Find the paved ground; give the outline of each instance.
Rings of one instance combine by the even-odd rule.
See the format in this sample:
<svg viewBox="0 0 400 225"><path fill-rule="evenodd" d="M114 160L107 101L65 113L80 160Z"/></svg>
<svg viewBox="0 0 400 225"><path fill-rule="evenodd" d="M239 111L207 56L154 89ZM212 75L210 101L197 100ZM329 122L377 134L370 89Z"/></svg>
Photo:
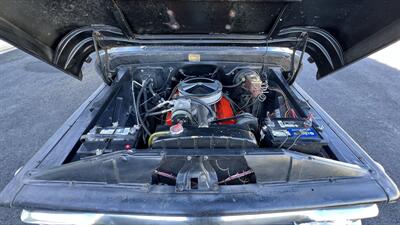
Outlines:
<svg viewBox="0 0 400 225"><path fill-rule="evenodd" d="M94 75L85 76L83 83L67 76L45 64L18 50L16 50L0 55L0 170L0 191L7 184L12 177L15 170L24 164L73 112L97 87L101 81ZM400 184L400 133L400 90L400 44L389 48L390 58L385 61L386 52L378 54L363 60L317 83L314 78L315 68L307 65L299 78L300 85L313 96L318 103L350 133L352 137L362 145L372 157L382 164L393 179ZM365 224L384 224L391 225L400 224L400 203L383 207L379 218L365 221ZM19 210L0 208L0 225L19 224ZM396 56L398 60L391 60Z"/></svg>
<svg viewBox="0 0 400 225"><path fill-rule="evenodd" d="M315 67L306 67L300 77L298 83L345 129L375 160L383 165L390 176L400 186L400 118L400 70L393 67L400 67L400 53L394 53L391 57L397 57L397 63L388 66L375 60L375 56L367 58L348 67L327 78L318 81L310 74L315 74ZM381 207L380 217L368 220L363 223L370 225L386 224L387 225L396 225L400 224L400 203ZM393 50L400 51L400 41ZM384 61L380 57L379 61Z"/></svg>

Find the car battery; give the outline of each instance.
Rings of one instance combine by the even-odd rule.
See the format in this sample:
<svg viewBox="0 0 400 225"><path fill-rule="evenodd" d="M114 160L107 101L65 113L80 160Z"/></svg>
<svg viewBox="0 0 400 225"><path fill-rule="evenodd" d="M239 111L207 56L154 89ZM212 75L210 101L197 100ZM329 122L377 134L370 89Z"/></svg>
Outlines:
<svg viewBox="0 0 400 225"><path fill-rule="evenodd" d="M82 157L86 156L95 155L99 155L104 153L108 153L117 150L129 150L136 147L136 142L137 144L139 130L138 127L95 127L86 134L81 137L82 144L77 153Z"/></svg>
<svg viewBox="0 0 400 225"><path fill-rule="evenodd" d="M284 148L285 149L294 150L309 154L319 154L322 148L326 143L321 136L313 126L308 126L306 119L292 118L274 118L268 120L261 132L262 139L262 143L270 147Z"/></svg>

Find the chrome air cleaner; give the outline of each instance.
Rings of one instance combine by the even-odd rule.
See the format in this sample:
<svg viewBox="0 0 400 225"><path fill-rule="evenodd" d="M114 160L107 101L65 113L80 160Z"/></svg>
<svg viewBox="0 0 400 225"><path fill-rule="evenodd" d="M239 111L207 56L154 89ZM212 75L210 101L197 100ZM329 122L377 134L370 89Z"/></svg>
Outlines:
<svg viewBox="0 0 400 225"><path fill-rule="evenodd" d="M178 87L179 95L198 99L204 102L205 104L210 105L217 103L221 99L222 95L222 85L219 81L207 78L199 78L192 78L179 82Z"/></svg>

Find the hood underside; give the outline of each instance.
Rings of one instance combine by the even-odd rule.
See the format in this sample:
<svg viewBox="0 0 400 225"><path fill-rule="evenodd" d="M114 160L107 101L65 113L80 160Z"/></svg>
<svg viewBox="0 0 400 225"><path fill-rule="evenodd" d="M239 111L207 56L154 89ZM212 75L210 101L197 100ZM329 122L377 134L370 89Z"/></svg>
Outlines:
<svg viewBox="0 0 400 225"><path fill-rule="evenodd" d="M257 46L278 46L294 48L300 51L304 49L312 58L318 67L317 79L325 76L399 39L400 35L400 2L396 0L359 0L355 1L341 0L294 0L222 1L213 0L207 1L194 0L188 1L107 0L69 1L51 1L47 0L27 1L3 0L0 9L0 37L21 49L77 78L81 78L81 68L88 55L94 51L96 47L102 49L119 46L140 45L182 45Z"/></svg>

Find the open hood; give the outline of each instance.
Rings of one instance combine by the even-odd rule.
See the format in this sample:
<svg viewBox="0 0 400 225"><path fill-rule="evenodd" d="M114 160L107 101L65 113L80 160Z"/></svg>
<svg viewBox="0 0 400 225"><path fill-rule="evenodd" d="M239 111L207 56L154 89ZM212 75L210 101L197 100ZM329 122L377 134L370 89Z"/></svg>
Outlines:
<svg viewBox="0 0 400 225"><path fill-rule="evenodd" d="M117 46L141 45L192 45L275 46L290 47L307 52L318 67L317 79L327 75L399 39L400 35L400 2L396 0L359 0L355 1L341 0L282 0L228 1L214 0L170 1L126 0L51 1L46 0L28 1L3 0L0 9L0 37L21 49L77 78L81 78L81 68L88 55L97 48L104 49Z"/></svg>

